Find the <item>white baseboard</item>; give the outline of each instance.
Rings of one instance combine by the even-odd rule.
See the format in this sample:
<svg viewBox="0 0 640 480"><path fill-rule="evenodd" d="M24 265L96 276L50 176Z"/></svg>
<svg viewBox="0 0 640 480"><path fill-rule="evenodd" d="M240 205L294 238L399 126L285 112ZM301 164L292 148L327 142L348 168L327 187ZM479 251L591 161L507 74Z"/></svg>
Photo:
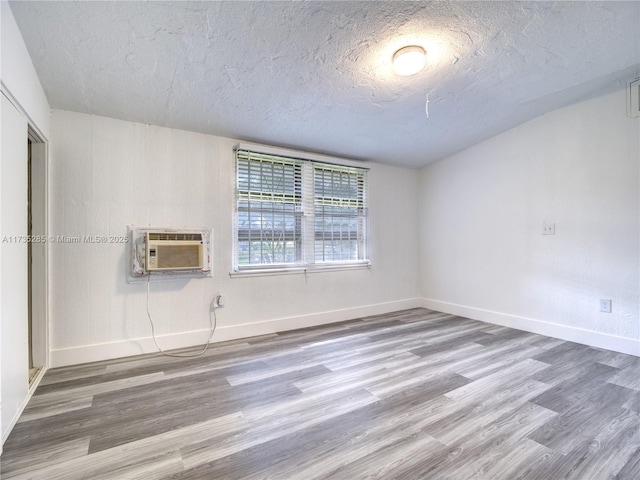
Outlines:
<svg viewBox="0 0 640 480"><path fill-rule="evenodd" d="M640 356L640 340L627 337L622 337L560 324L487 310L426 298L422 298L421 306L429 309L490 323L513 328L586 345L601 348L631 355Z"/></svg>
<svg viewBox="0 0 640 480"><path fill-rule="evenodd" d="M401 300L344 309L328 311L237 325L219 325L213 337L213 343L268 334L349 320L374 315L413 308L421 307L421 298L410 298ZM50 367L52 368L157 352L152 337L139 338L53 350L50 353ZM165 350L201 345L206 341L209 331L203 330L184 332L173 334L156 336L158 343Z"/></svg>

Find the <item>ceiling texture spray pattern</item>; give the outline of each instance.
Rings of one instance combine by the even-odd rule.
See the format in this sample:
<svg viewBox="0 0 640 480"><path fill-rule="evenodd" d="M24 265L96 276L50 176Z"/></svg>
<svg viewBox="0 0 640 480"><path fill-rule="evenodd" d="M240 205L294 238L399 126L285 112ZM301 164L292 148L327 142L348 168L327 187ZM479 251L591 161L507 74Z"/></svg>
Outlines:
<svg viewBox="0 0 640 480"><path fill-rule="evenodd" d="M426 165L555 108L624 87L640 70L640 2L330 2L47 2L15 1L10 4L52 107L347 157L413 167ZM428 51L425 70L409 78L394 74L391 61L394 52L405 45L420 45ZM429 120L424 113L425 94L429 93Z"/></svg>

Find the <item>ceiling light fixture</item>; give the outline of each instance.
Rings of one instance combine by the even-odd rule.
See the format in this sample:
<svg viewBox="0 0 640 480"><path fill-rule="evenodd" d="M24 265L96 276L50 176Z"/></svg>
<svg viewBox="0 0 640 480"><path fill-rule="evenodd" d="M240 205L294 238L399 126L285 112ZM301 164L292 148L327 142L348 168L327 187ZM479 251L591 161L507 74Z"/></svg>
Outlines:
<svg viewBox="0 0 640 480"><path fill-rule="evenodd" d="M426 61L426 53L425 49L419 46L413 45L404 47L395 52L393 56L393 68L396 74L402 76L406 76L413 75L419 72L424 68Z"/></svg>

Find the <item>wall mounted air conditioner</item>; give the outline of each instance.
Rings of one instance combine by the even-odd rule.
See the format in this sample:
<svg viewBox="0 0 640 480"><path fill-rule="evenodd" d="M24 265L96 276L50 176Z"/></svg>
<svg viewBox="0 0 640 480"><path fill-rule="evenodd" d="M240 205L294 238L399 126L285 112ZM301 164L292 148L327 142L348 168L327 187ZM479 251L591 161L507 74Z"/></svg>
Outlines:
<svg viewBox="0 0 640 480"><path fill-rule="evenodd" d="M205 253L203 236L201 232L172 232L150 231L145 233L145 267L146 271L178 271L201 270L205 267Z"/></svg>

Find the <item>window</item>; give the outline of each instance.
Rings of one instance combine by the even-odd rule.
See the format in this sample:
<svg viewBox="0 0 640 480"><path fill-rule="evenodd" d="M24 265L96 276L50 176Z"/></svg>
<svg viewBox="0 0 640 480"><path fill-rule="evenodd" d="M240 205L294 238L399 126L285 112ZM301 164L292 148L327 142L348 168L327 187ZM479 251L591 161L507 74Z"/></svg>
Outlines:
<svg viewBox="0 0 640 480"><path fill-rule="evenodd" d="M314 249L316 262L363 260L366 219L365 173L360 169L336 166L328 164L314 164L313 168L314 182L314 232L315 242Z"/></svg>
<svg viewBox="0 0 640 480"><path fill-rule="evenodd" d="M234 270L282 270L367 265L367 170L359 167L348 166L236 148L236 193Z"/></svg>
<svg viewBox="0 0 640 480"><path fill-rule="evenodd" d="M303 163L293 159L281 158L245 151L237 151L237 201L236 224L237 266L301 263L302 259L302 178Z"/></svg>

